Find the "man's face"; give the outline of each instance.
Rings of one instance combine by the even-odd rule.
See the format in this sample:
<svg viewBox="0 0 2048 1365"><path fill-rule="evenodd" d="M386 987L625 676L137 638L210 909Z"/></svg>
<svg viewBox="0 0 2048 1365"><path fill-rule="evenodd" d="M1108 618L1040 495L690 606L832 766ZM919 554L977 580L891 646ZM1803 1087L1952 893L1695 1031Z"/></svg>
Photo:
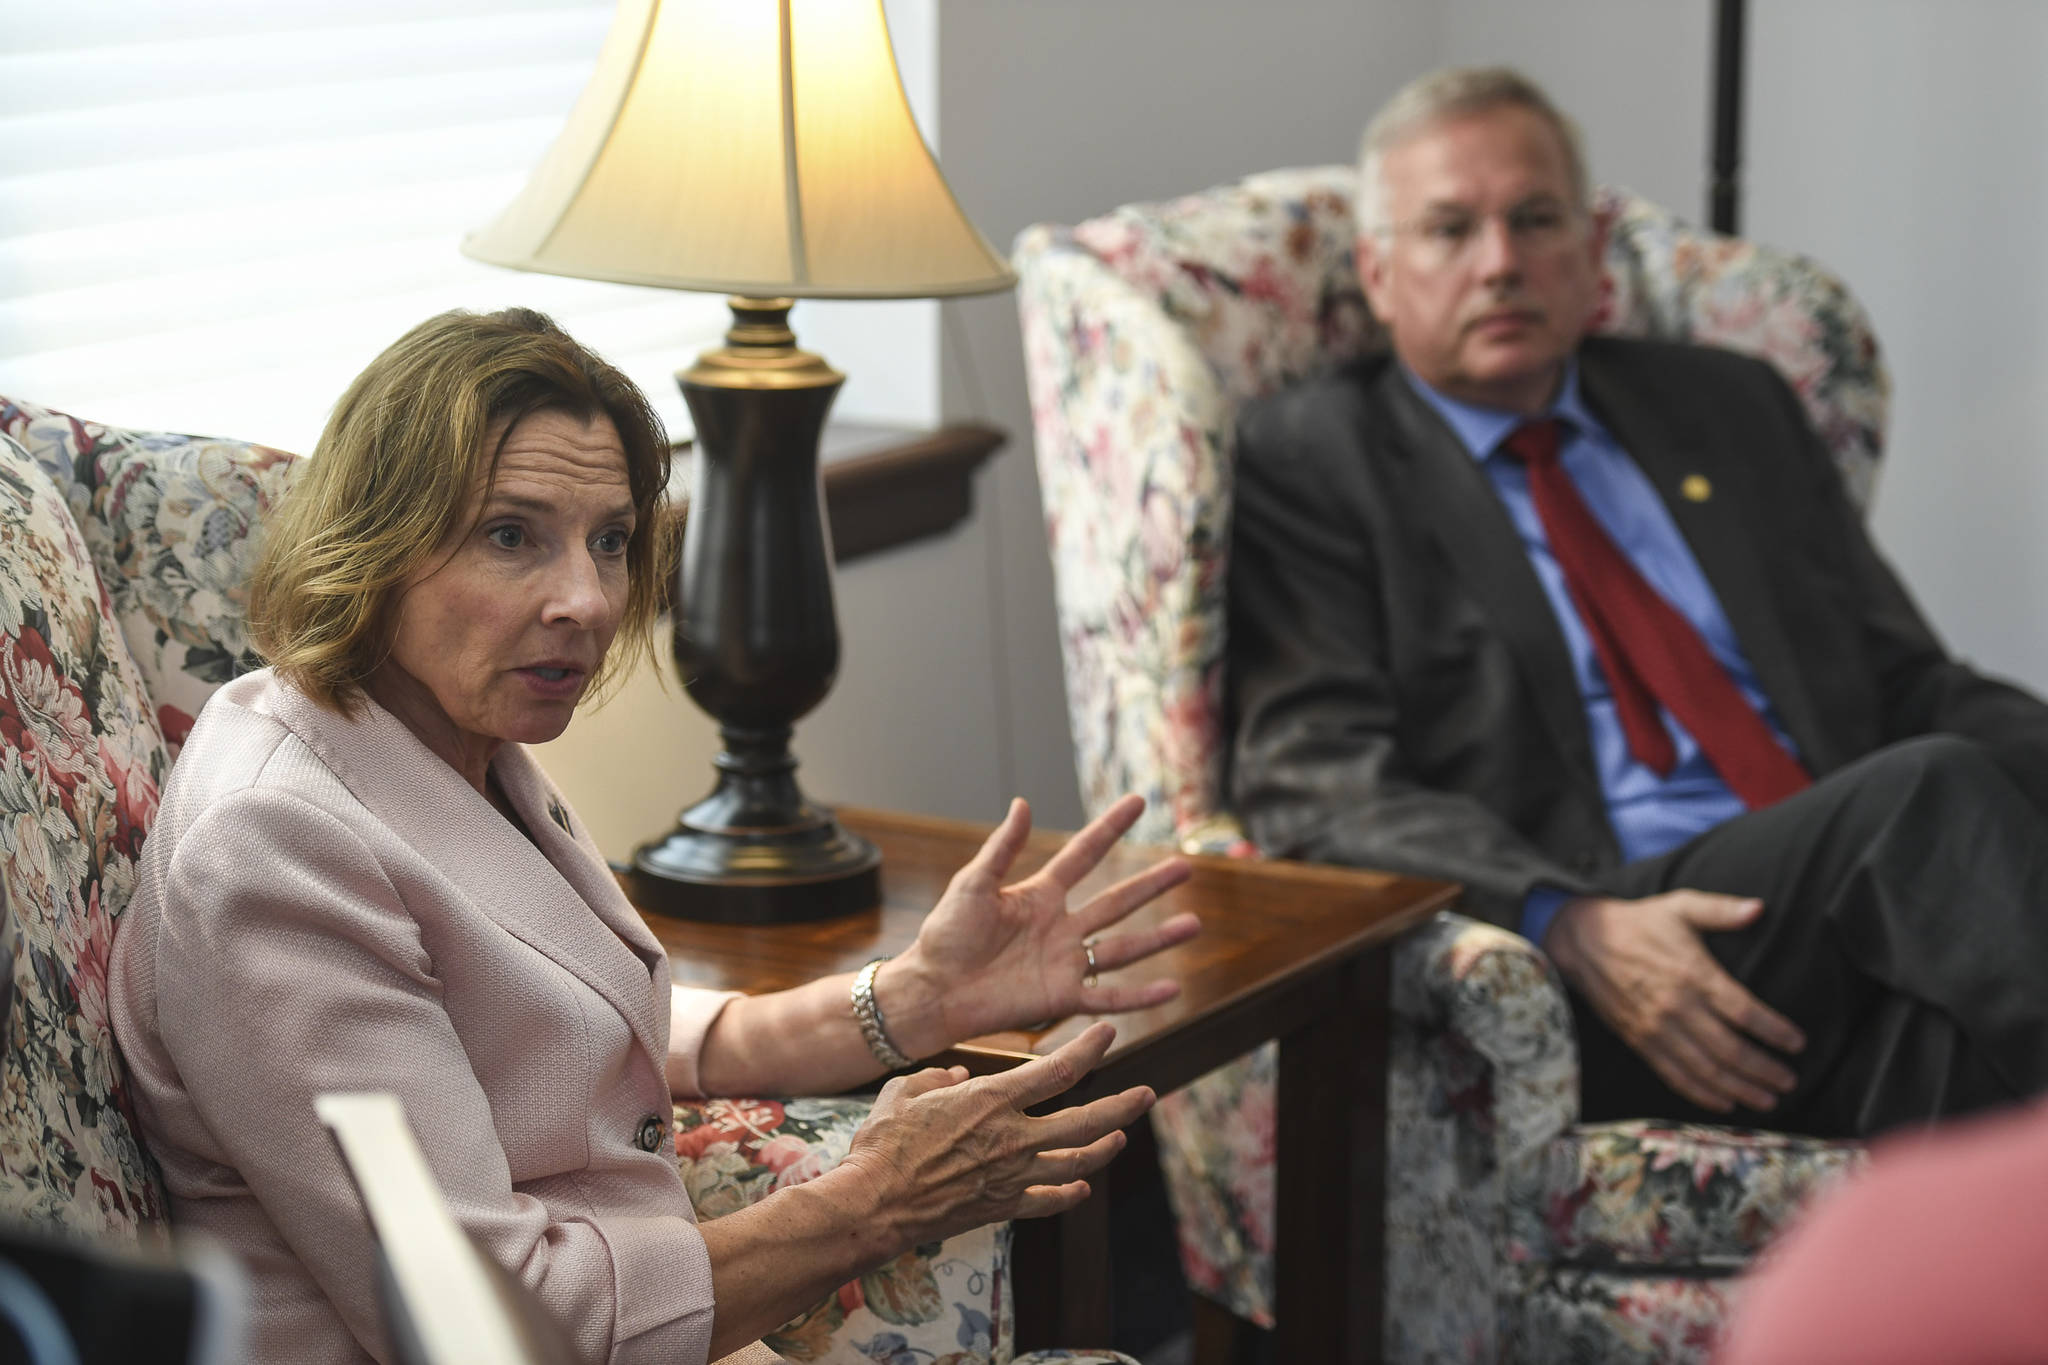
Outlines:
<svg viewBox="0 0 2048 1365"><path fill-rule="evenodd" d="M1386 233L1363 232L1357 246L1362 283L1375 314L1389 328L1396 353L1423 381L1452 398L1494 408L1529 413L1541 410L1554 395L1565 361L1581 339L1597 301L1603 238L1578 205L1563 143L1547 119L1521 106L1505 105L1429 124L1384 154L1381 165Z"/></svg>

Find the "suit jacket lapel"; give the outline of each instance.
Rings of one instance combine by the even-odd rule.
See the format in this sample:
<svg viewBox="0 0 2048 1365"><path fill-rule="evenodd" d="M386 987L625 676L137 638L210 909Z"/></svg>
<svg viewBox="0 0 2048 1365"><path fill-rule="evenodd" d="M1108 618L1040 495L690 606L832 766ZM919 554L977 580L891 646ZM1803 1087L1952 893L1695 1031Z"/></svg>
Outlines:
<svg viewBox="0 0 2048 1365"><path fill-rule="evenodd" d="M604 863L550 816L549 805L560 801L526 750L507 744L493 761L494 770L538 844L527 839L453 768L429 749L393 715L365 697L354 718L336 716L287 685L274 682L265 708L308 744L374 816L436 868L494 922L586 983L623 1015L659 1070L666 1062L666 958L617 887Z"/></svg>
<svg viewBox="0 0 2048 1365"><path fill-rule="evenodd" d="M1832 766L1813 701L1787 636L1731 478L1715 477L1737 462L1715 449L1705 433L1676 426L1653 396L1614 382L1596 353L1581 352L1581 382L1587 402L1649 477L1710 583L1762 687L1813 772ZM1688 478L1707 477L1707 497L1687 497L1683 490Z"/></svg>
<svg viewBox="0 0 2048 1365"><path fill-rule="evenodd" d="M1516 657L1550 732L1578 779L1599 791L1584 708L1566 642L1515 528L1485 472L1443 421L1409 386L1396 367L1389 365L1378 380L1392 419L1392 445L1409 490L1408 505L1418 511L1436 541Z"/></svg>
<svg viewBox="0 0 2048 1365"><path fill-rule="evenodd" d="M665 982L668 978L665 951L627 898L603 856L572 815L544 771L523 745L507 744L494 762L494 772L550 863L604 925Z"/></svg>

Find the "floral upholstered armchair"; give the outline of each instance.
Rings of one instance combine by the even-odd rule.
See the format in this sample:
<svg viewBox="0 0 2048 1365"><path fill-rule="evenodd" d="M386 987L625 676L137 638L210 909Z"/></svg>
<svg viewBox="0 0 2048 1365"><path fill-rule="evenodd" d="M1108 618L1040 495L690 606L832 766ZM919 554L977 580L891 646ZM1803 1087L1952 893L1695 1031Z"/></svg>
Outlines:
<svg viewBox="0 0 2048 1365"><path fill-rule="evenodd" d="M109 944L134 884L135 862L175 755L209 694L255 661L246 650L243 589L257 529L289 484L296 457L242 442L120 431L0 397L0 890L19 925L20 949L10 965L17 999L0 1046L0 1219L119 1246L159 1237L167 1206L158 1171L138 1142L107 1012ZM767 1340L789 1360L839 1365L1000 1365L1013 1359L1007 1225L925 1246L848 1286ZM677 1158L695 1206L710 1219L831 1168L869 1108L861 1099L703 1101L676 1106ZM1026 1359L1116 1363L1116 1354L1054 1351Z"/></svg>
<svg viewBox="0 0 2048 1365"><path fill-rule="evenodd" d="M1071 723L1085 803L1094 811L1128 789L1149 798L1141 836L1203 852L1254 853L1224 803L1221 688L1233 432L1240 404L1385 344L1355 280L1350 167L1277 171L1169 203L1131 205L1077 226L1029 228L1015 247L1040 478L1055 572ZM1860 1160L1856 1147L1729 1128L1578 1122L1578 1076L1570 1013L1556 973L1530 943L1508 932L1449 912L1395 946L1390 1108L1385 1351L1394 1362L1703 1360L1745 1264L1810 1192ZM1868 500L1881 447L1888 387L1865 316L1843 288L1811 262L1697 231L1629 194L1605 191L1596 206L1611 230L1597 330L1716 344L1766 357L1793 382L1857 501ZM1154 1117L1190 1280L1246 1319L1271 1322L1274 1059L1269 1047L1161 1101Z"/></svg>

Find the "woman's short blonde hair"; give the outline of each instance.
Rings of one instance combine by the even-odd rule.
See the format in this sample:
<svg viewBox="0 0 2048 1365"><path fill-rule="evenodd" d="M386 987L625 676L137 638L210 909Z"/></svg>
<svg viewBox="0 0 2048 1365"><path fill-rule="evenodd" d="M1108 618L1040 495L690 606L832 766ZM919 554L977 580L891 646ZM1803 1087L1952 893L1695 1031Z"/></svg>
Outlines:
<svg viewBox="0 0 2048 1365"><path fill-rule="evenodd" d="M671 561L665 499L671 456L661 421L632 382L538 311L515 308L488 314L452 310L420 323L372 361L344 393L271 523L250 586L249 619L252 644L279 674L322 704L348 714L391 647L396 593L437 553L491 484L505 437L519 420L539 411L559 411L583 421L609 418L623 445L636 522L627 550L628 595L616 641L592 686L594 692L648 652L652 627L664 604L663 571Z"/></svg>

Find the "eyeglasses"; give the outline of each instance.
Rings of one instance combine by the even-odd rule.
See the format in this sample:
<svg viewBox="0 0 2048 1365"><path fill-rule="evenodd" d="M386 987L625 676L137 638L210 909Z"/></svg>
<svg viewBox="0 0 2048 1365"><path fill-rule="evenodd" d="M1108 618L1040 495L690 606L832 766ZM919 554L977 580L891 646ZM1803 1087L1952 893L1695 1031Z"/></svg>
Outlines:
<svg viewBox="0 0 2048 1365"><path fill-rule="evenodd" d="M1560 247L1576 236L1581 217L1562 202L1544 199L1517 204L1498 214L1479 214L1453 209L1435 210L1415 220L1383 226L1380 235L1411 237L1423 251L1447 262L1461 258L1479 241L1483 226L1489 218L1498 217L1518 250L1540 252Z"/></svg>

